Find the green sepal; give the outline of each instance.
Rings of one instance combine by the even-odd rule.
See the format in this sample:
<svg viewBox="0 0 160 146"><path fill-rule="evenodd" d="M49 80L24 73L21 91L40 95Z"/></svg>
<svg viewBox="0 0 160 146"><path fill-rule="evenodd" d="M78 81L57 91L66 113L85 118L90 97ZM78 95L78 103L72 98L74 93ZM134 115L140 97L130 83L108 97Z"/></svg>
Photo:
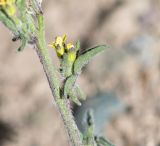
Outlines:
<svg viewBox="0 0 160 146"><path fill-rule="evenodd" d="M70 76L71 76L73 71L72 72L73 66L73 62L69 61L69 56L68 55L70 54L65 53L63 56L61 63L61 68L63 76L66 78Z"/></svg>
<svg viewBox="0 0 160 146"><path fill-rule="evenodd" d="M76 51L77 52L80 48L80 42L79 39L76 43L75 47Z"/></svg>
<svg viewBox="0 0 160 146"><path fill-rule="evenodd" d="M87 50L81 53L79 57L78 55L78 58L75 60L74 65L74 74L79 74L84 66L88 63L91 58L97 54L105 50L107 47L106 45L101 45L94 47Z"/></svg>
<svg viewBox="0 0 160 146"><path fill-rule="evenodd" d="M64 92L64 97L67 98L67 97L70 93L71 91L72 93L72 90L75 84L77 77L77 75L71 75L71 76L67 78L64 84L64 90L63 88Z"/></svg>

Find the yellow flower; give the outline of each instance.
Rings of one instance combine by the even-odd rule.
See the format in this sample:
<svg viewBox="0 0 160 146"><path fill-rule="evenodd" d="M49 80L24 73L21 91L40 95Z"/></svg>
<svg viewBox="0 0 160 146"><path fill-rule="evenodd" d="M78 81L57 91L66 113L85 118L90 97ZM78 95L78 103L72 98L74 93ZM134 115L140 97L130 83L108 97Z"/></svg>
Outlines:
<svg viewBox="0 0 160 146"><path fill-rule="evenodd" d="M0 0L0 6L6 5L6 0Z"/></svg>
<svg viewBox="0 0 160 146"><path fill-rule="evenodd" d="M6 12L9 16L11 16L15 14L16 10L15 5L14 7L15 0L0 0L0 6L2 6L2 7Z"/></svg>
<svg viewBox="0 0 160 146"><path fill-rule="evenodd" d="M49 46L55 49L58 57L62 57L65 51L65 47L66 35L62 35L64 36L62 37L59 36L55 38L55 43L54 41L51 45L50 43Z"/></svg>
<svg viewBox="0 0 160 146"><path fill-rule="evenodd" d="M76 58L76 53L74 49L74 45L71 43L69 43L66 45L66 49L68 53L68 59L70 62L74 62Z"/></svg>
<svg viewBox="0 0 160 146"><path fill-rule="evenodd" d="M67 37L66 35L63 35L63 37L59 36L55 38L55 43L54 41L51 45L50 43L49 46L55 49L58 57L60 58L65 54L63 53L67 53L68 59L70 62L74 62L76 58L76 52L74 50L74 45L71 43L66 44L65 42Z"/></svg>
<svg viewBox="0 0 160 146"><path fill-rule="evenodd" d="M0 0L0 6L13 5L15 2L15 0Z"/></svg>
<svg viewBox="0 0 160 146"><path fill-rule="evenodd" d="M67 51L71 49L72 48L74 48L74 45L72 43L69 43L66 45L66 49Z"/></svg>
<svg viewBox="0 0 160 146"><path fill-rule="evenodd" d="M0 0L0 5L11 5L15 3L15 0Z"/></svg>

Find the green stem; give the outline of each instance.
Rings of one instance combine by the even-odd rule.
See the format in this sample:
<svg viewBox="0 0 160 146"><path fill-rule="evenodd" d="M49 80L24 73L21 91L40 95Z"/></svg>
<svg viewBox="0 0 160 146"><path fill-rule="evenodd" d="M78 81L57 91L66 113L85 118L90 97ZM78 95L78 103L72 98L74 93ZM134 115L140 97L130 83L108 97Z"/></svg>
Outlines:
<svg viewBox="0 0 160 146"><path fill-rule="evenodd" d="M71 110L69 104L70 106L68 99L62 98L60 95L60 84L58 79L57 76L55 67L52 65L51 60L49 56L48 50L46 47L45 37L44 30L44 22L42 14L37 14L38 24L37 41L36 46L36 50L43 67L45 73L47 77L50 87L56 103L59 111L63 120L64 124L70 140L72 146L83 146L82 141L81 135L74 120Z"/></svg>

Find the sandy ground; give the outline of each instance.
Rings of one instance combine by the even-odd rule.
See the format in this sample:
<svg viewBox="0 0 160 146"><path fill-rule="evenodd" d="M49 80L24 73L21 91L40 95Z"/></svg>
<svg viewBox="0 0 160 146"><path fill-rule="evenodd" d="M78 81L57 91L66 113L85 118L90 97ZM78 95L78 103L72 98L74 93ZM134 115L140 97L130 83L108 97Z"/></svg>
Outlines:
<svg viewBox="0 0 160 146"><path fill-rule="evenodd" d="M118 146L160 146L160 55L159 44L160 31L159 27L160 21L160 0L97 0L83 0L79 1L71 0L48 0L43 3L45 16L46 30L46 38L48 43L52 41L56 35L62 35L66 33L69 41L80 39L83 49L98 44L108 44L112 46L111 49L93 59L87 67L78 82L82 86L88 97L92 97L98 92L112 92L119 98L125 102L128 107L126 112L112 118L106 125L105 136ZM35 52L30 45L22 52L17 54L16 49L19 44L11 41L12 37L11 33L1 24L0 25L0 118L0 146L68 146L68 142L61 118L54 105L55 105L44 74L41 65ZM49 50L55 64L58 65L58 63L53 50Z"/></svg>

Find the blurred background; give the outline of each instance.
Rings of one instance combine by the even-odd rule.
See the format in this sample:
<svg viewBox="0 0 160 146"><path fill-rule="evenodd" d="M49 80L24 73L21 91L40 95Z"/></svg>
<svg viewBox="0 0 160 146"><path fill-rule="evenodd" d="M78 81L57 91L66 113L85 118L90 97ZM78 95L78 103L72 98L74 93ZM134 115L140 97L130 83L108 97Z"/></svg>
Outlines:
<svg viewBox="0 0 160 146"><path fill-rule="evenodd" d="M84 109L74 106L73 108L79 128L83 131L82 125L83 121L82 114L86 108L93 108L96 127L95 133L102 134L118 146L160 146L160 48L160 27L160 0L83 0L79 1L73 0L46 0L43 4L46 27L46 38L48 43L54 40L55 36L60 35L67 34L69 42L80 40L83 49L99 44L108 44L112 46L111 48L97 56L90 62L78 80L78 82L87 95L87 100L83 105ZM60 117L58 113L43 71L35 52L30 45L21 53L16 52L19 42L14 43L11 41L12 37L11 33L1 24L0 25L0 123L0 146L69 146L65 131ZM53 50L49 50L54 64L58 65L58 61Z"/></svg>

